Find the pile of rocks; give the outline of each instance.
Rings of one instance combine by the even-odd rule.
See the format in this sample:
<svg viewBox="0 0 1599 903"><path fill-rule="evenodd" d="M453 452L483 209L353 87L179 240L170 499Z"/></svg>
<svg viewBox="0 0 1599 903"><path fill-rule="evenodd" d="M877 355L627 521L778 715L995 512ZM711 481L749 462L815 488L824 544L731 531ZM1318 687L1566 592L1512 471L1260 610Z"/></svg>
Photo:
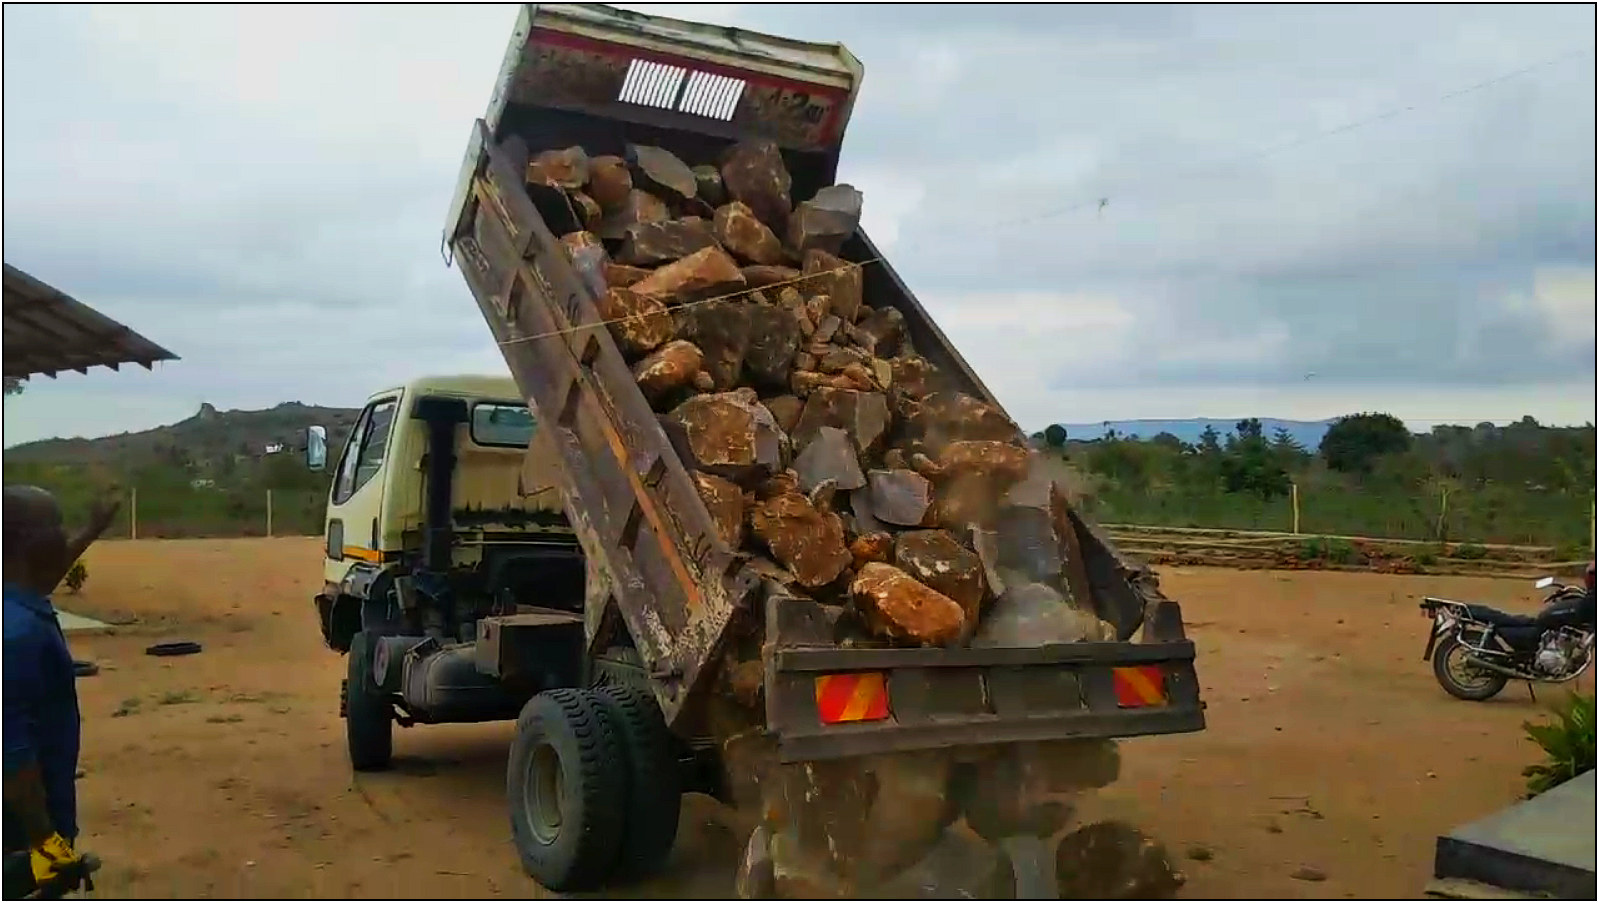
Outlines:
<svg viewBox="0 0 1599 903"><path fill-rule="evenodd" d="M696 483L723 537L731 546L760 557L766 574L825 607L842 643L921 645L1035 645L1041 642L1115 638L1085 600L1076 605L1063 574L1068 563L1047 479L1032 479L1033 454L1017 426L999 408L969 394L917 350L900 310L866 295L865 269L838 256L860 222L863 195L848 184L827 187L793 205L790 176L777 145L757 140L733 146L717 165L690 166L660 147L629 146L626 157L588 155L579 147L538 153L527 168L529 186L563 194L582 229L560 236L579 270L599 294L601 313Z"/></svg>
<svg viewBox="0 0 1599 903"><path fill-rule="evenodd" d="M860 222L862 195L848 184L827 187L794 205L791 178L774 143L738 143L715 165L689 165L661 148L630 146L625 156L587 156L580 147L537 154L526 169L530 192L563 200L579 228L559 237L599 300L601 315L693 479L721 536L782 590L817 612L838 645L1013 646L1116 638L1092 607L1061 492L1035 468L1035 456L1015 423L920 353L904 316L885 298L870 297L866 268L839 257ZM709 716L743 809L761 814L740 872L741 895L854 896L870 888L931 881L946 890L953 861L983 890L1012 881L992 842L1021 834L1043 839L1063 830L1072 812L1068 795L1114 781L1120 760L1111 741L1075 741L877 756L780 767L762 728L762 624L753 617L735 627Z"/></svg>

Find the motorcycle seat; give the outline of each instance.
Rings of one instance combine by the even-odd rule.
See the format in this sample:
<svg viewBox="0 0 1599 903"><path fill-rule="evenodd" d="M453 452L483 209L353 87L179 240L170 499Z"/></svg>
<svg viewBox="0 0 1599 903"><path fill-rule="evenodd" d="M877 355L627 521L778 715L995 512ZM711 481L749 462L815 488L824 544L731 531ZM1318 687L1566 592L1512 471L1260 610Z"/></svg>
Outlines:
<svg viewBox="0 0 1599 903"><path fill-rule="evenodd" d="M1519 628L1535 626L1537 619L1533 616L1508 613L1486 605L1468 604L1465 608L1466 617L1481 622L1500 628Z"/></svg>

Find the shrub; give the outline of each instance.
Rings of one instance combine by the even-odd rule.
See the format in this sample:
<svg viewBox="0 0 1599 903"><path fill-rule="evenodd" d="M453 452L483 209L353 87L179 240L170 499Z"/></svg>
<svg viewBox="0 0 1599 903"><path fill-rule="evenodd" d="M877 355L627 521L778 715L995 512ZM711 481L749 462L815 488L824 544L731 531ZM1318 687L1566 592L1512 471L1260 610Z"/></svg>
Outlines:
<svg viewBox="0 0 1599 903"><path fill-rule="evenodd" d="M75 594L79 592L86 581L88 576L87 567L81 559L74 563L63 578L63 583L71 593Z"/></svg>
<svg viewBox="0 0 1599 903"><path fill-rule="evenodd" d="M1595 767L1595 697L1574 692L1569 698L1551 707L1553 720L1539 724L1528 722L1522 724L1526 735L1541 748L1545 755L1544 761L1529 766L1523 770L1529 797L1540 794Z"/></svg>
<svg viewBox="0 0 1599 903"><path fill-rule="evenodd" d="M1480 560L1487 557L1487 549L1480 545L1468 543L1455 547L1453 557L1464 560Z"/></svg>
<svg viewBox="0 0 1599 903"><path fill-rule="evenodd" d="M1349 541L1341 539L1326 539L1325 541L1326 556L1329 561L1335 564L1346 565L1354 563L1358 560L1357 550Z"/></svg>

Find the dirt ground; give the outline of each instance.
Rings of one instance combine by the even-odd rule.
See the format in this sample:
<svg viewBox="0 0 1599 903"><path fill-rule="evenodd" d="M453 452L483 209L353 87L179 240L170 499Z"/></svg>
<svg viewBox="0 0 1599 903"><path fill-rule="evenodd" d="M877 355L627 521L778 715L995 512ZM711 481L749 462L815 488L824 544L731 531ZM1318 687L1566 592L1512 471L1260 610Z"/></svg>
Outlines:
<svg viewBox="0 0 1599 903"><path fill-rule="evenodd" d="M353 778L345 757L336 697L345 662L321 644L310 597L321 579L317 538L267 540L107 542L89 552L90 579L82 594L57 597L65 610L124 623L112 635L71 636L75 656L99 662L101 674L79 681L85 732L79 807L84 843L106 861L98 897L526 897L540 894L515 863L502 793L510 724L428 727L397 731L395 770ZM1163 588L1185 606L1210 724L1202 734L1125 741L1123 779L1084 807L1084 813L1125 816L1167 841L1189 879L1184 896L1213 898L1416 897L1430 875L1435 835L1517 799L1521 768L1536 757L1519 724L1540 712L1522 686L1485 705L1445 697L1420 659L1426 628L1415 606L1423 592L1532 610L1539 597L1526 582L1469 578L1163 568ZM615 891L630 897L727 897L740 844L712 800L689 798L672 871L649 885ZM141 650L156 638L201 640L203 653L173 660L148 657ZM1291 877L1305 865L1326 875L1319 883Z"/></svg>

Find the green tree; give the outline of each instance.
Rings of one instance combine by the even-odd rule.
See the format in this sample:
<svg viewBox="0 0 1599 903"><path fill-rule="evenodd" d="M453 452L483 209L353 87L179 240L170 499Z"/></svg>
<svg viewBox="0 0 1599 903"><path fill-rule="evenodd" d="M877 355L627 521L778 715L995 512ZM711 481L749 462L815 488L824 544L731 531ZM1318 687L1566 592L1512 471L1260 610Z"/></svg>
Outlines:
<svg viewBox="0 0 1599 903"><path fill-rule="evenodd" d="M4 377L3 395L8 396L21 394L25 387L25 380L17 377Z"/></svg>
<svg viewBox="0 0 1599 903"><path fill-rule="evenodd" d="M1051 424L1044 431L1044 440L1049 447L1056 448L1064 447L1068 437L1067 430L1059 424Z"/></svg>
<svg viewBox="0 0 1599 903"><path fill-rule="evenodd" d="M1411 448L1412 436L1401 420L1384 413L1360 413L1338 418L1324 436L1319 446L1319 452L1329 468L1344 473L1369 474L1378 460L1386 455L1403 453Z"/></svg>

